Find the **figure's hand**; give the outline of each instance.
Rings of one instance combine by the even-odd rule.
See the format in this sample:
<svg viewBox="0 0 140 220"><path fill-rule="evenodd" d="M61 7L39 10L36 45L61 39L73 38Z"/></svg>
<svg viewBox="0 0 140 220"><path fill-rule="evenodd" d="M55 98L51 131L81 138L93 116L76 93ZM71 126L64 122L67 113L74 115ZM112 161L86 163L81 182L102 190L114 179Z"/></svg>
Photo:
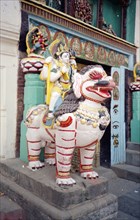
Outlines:
<svg viewBox="0 0 140 220"><path fill-rule="evenodd" d="M65 66L64 65L61 69L62 74L64 74L68 72L68 68Z"/></svg>
<svg viewBox="0 0 140 220"><path fill-rule="evenodd" d="M75 60L73 58L71 61L70 59L70 64L76 66L77 65Z"/></svg>
<svg viewBox="0 0 140 220"><path fill-rule="evenodd" d="M48 64L52 62L53 61L53 57L51 56L50 56L45 59L45 63Z"/></svg>

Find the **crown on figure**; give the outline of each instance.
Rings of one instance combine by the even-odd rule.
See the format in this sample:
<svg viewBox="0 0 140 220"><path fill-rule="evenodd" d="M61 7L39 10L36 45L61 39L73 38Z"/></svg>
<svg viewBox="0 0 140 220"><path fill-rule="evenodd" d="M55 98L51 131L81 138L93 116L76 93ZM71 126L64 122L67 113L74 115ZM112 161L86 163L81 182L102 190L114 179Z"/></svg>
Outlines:
<svg viewBox="0 0 140 220"><path fill-rule="evenodd" d="M52 55L53 56L57 56L57 57L61 55L62 53L69 52L67 45L63 43L63 42L58 39L55 40L51 43L49 48L50 52Z"/></svg>

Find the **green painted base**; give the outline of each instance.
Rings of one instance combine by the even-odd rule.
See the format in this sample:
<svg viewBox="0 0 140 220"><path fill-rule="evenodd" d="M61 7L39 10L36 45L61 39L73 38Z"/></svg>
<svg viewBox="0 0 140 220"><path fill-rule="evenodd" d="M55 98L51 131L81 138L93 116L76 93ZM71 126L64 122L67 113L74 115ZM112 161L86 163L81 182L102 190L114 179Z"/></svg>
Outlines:
<svg viewBox="0 0 140 220"><path fill-rule="evenodd" d="M25 162L27 163L28 161L28 153L27 148L26 133L27 129L23 121L22 120L21 127L21 131L20 146L20 159Z"/></svg>
<svg viewBox="0 0 140 220"><path fill-rule="evenodd" d="M41 150L40 157L40 161L43 162L44 162L44 150L46 149L42 148Z"/></svg>
<svg viewBox="0 0 140 220"><path fill-rule="evenodd" d="M140 145L140 120L133 119L131 122L131 142L139 143Z"/></svg>

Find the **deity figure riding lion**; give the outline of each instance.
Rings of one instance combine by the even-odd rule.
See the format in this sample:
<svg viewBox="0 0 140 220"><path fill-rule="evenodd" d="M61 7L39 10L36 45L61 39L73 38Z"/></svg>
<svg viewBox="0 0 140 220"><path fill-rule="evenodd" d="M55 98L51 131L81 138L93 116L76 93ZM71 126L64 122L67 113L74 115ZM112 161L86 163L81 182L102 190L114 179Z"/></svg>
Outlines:
<svg viewBox="0 0 140 220"><path fill-rule="evenodd" d="M48 46L50 55L45 58L44 65L40 75L41 80L46 80L46 103L30 108L26 114L25 123L27 127L27 131L26 135L28 146L28 158L29 162L28 167L35 170L44 167L45 162L51 165L56 165L56 183L59 185L72 185L77 182L72 178L70 174L73 154L75 149L78 147L80 159L80 169L81 177L86 178L97 178L98 174L93 169L93 159L96 147L103 135L107 126L110 122L110 116L106 107L102 104L107 99L111 97L111 92L114 88L115 84L110 76L108 76L102 66L98 65L90 65L83 67L79 73L77 70L77 66L75 60L75 53L71 50L69 50L65 44L58 39L57 39ZM41 162L39 158L42 146L45 147L45 161Z"/></svg>

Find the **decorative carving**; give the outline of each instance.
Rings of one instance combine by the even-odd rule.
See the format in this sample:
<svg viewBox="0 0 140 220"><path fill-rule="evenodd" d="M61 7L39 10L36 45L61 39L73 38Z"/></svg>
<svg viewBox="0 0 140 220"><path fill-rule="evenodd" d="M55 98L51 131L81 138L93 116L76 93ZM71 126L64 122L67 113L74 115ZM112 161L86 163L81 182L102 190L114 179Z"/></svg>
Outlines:
<svg viewBox="0 0 140 220"><path fill-rule="evenodd" d="M101 47L98 47L97 59L101 62L105 62L106 60L106 52L105 48L100 46Z"/></svg>
<svg viewBox="0 0 140 220"><path fill-rule="evenodd" d="M56 32L53 38L53 40L59 39L60 41L67 45L68 45L68 40L66 36L63 32L57 31L59 32Z"/></svg>
<svg viewBox="0 0 140 220"><path fill-rule="evenodd" d="M43 36L43 34L38 27L34 27L31 31L28 32L26 39L27 48L27 52L28 54L33 53L37 54L42 55L42 54L46 49L46 48L48 45L48 38L47 36Z"/></svg>
<svg viewBox="0 0 140 220"><path fill-rule="evenodd" d="M41 25L39 29L39 27L35 27L30 30L27 35L26 38L27 51L28 57L21 60L21 66L24 73L40 73L40 72L42 69L44 62L44 57L46 56L48 44L48 39L50 36L49 32L46 28L45 26ZM42 29L42 33L41 31Z"/></svg>
<svg viewBox="0 0 140 220"><path fill-rule="evenodd" d="M112 27L112 24L107 24L105 20L104 19L103 17L102 24L102 28L101 29L115 36L117 36L115 32Z"/></svg>
<svg viewBox="0 0 140 220"><path fill-rule="evenodd" d="M79 38L77 38L75 37L71 39L70 47L74 50L77 56L80 56L81 54L82 48L82 44Z"/></svg>
<svg viewBox="0 0 140 220"><path fill-rule="evenodd" d="M113 79L117 87L118 85L119 87L119 74L116 70L113 74Z"/></svg>
<svg viewBox="0 0 140 220"><path fill-rule="evenodd" d="M115 66L116 60L115 52L114 51L110 51L108 56L108 60L109 64L112 64L110 65Z"/></svg>
<svg viewBox="0 0 140 220"><path fill-rule="evenodd" d="M94 58L94 44L90 42L86 42L85 45L84 52L85 50L85 57L91 60Z"/></svg>
<svg viewBox="0 0 140 220"><path fill-rule="evenodd" d="M90 24L92 23L92 12L91 7L88 1L89 0L75 0L75 18L82 20L82 21L87 23Z"/></svg>

